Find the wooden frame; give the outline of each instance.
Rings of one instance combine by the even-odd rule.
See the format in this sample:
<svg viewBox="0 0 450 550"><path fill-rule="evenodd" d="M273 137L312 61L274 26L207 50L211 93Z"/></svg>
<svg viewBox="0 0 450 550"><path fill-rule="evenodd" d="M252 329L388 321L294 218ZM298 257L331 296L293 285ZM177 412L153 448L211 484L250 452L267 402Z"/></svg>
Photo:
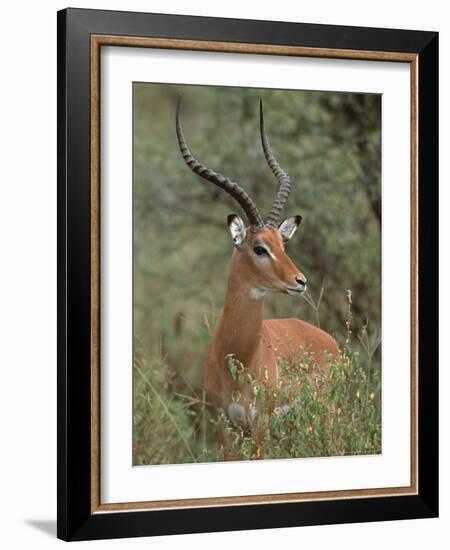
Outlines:
<svg viewBox="0 0 450 550"><path fill-rule="evenodd" d="M364 521L437 516L437 136L437 34L428 32L351 28L311 25L69 9L58 13L58 203L59 329L58 372L58 536L67 540L319 524L333 522ZM411 64L411 301L413 314L411 320L411 487L239 497L133 503L105 504L100 503L99 393L100 229L100 124L99 120L100 48L105 45L300 56L394 61ZM426 360L427 369L420 369Z"/></svg>

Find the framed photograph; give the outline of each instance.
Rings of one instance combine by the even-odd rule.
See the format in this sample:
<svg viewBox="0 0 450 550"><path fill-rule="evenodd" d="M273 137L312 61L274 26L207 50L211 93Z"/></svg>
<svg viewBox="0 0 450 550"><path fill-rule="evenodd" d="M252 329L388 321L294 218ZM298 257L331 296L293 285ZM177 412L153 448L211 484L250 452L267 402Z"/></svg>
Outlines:
<svg viewBox="0 0 450 550"><path fill-rule="evenodd" d="M431 517L438 515L437 207L438 193L438 34L429 32L74 9L58 12L58 331L58 537L75 540Z"/></svg>

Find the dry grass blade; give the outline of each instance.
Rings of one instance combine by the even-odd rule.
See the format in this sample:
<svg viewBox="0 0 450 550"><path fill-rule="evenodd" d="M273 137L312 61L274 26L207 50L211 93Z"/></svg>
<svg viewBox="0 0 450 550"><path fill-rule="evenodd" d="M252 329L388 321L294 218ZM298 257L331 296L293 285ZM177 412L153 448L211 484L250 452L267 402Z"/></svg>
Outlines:
<svg viewBox="0 0 450 550"><path fill-rule="evenodd" d="M193 462L197 462L196 458L191 449L189 444L173 416L170 412L166 404L159 394L158 392L151 382L146 376L144 372L135 364L135 368L149 387L162 406L166 414L171 421L175 427L181 439Z"/></svg>

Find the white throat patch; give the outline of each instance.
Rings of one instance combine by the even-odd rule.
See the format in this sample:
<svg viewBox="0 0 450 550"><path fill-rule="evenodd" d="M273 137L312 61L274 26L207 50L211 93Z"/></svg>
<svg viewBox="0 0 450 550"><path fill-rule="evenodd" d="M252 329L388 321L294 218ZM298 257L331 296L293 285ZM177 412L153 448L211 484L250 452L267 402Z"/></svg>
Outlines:
<svg viewBox="0 0 450 550"><path fill-rule="evenodd" d="M253 300L260 300L265 296L266 292L267 291L257 288L252 288L250 291L250 295Z"/></svg>

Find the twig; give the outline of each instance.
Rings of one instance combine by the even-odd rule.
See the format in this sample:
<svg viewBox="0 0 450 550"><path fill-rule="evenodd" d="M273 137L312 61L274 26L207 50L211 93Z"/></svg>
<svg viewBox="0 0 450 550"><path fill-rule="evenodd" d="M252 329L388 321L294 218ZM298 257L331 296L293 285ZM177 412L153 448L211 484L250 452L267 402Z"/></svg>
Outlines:
<svg viewBox="0 0 450 550"><path fill-rule="evenodd" d="M202 449L203 459L205 459L206 439L206 414L205 416L206 409L205 411L206 397L205 390L203 387L202 392Z"/></svg>
<svg viewBox="0 0 450 550"><path fill-rule="evenodd" d="M358 334L358 338L362 347L366 354L368 358L367 381L367 399L369 396L369 392L371 380L372 372L372 358L375 352L378 348L381 343L381 336L375 331L372 338L372 343L367 330L368 324L368 319L363 327L362 333Z"/></svg>
<svg viewBox="0 0 450 550"><path fill-rule="evenodd" d="M323 279L318 299L316 303L309 292L306 292L301 295L302 297L314 311L316 315L316 320L318 328L321 328L320 323L320 312L319 312L325 286L325 279Z"/></svg>

